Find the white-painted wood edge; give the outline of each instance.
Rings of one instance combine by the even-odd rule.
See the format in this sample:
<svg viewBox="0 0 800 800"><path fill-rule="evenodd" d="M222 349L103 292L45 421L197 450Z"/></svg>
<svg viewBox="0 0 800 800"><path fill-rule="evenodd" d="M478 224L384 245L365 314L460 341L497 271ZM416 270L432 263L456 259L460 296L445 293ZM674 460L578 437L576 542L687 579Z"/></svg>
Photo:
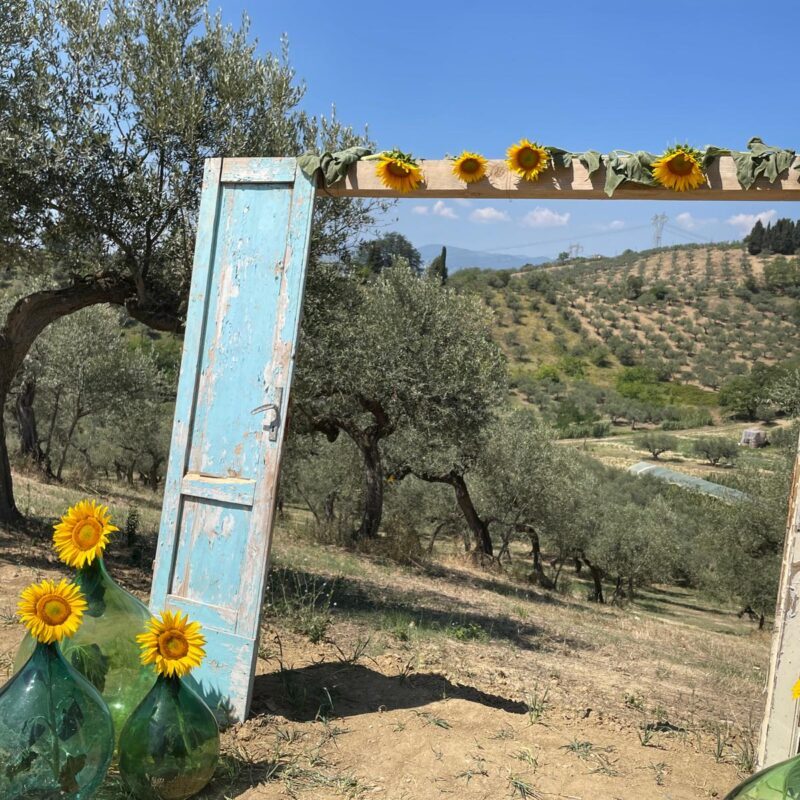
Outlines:
<svg viewBox="0 0 800 800"><path fill-rule="evenodd" d="M800 677L800 549L800 447L796 458L789 505L787 527L775 618L771 655L766 688L766 704L759 745L758 762L760 767L768 766L796 755L798 751L798 702L792 698L792 688Z"/></svg>
<svg viewBox="0 0 800 800"><path fill-rule="evenodd" d="M547 169L537 181L525 181L510 171L503 160L489 161L487 176L479 182L467 185L453 175L451 160L427 160L419 162L426 182L415 192L403 193L385 188L375 173L376 161L361 161L355 164L344 179L329 187L318 187L318 196L398 198L450 198L481 199L496 198L545 199L682 200L800 200L800 170L794 168L800 163L800 158L772 184L761 178L749 189L745 190L738 183L735 164L730 155L716 158L707 171L709 185L693 191L677 192L663 188L624 183L618 187L611 199L604 192L606 170L603 166L590 177L585 166L575 159L569 169Z"/></svg>

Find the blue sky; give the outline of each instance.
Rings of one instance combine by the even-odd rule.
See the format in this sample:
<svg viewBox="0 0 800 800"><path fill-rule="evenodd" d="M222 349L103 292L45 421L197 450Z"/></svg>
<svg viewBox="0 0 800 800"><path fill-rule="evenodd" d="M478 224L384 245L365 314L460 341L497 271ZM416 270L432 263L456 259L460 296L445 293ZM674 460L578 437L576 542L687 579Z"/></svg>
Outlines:
<svg viewBox="0 0 800 800"><path fill-rule="evenodd" d="M310 113L327 113L334 102L340 119L361 130L366 124L379 149L397 147L421 157L440 158L466 148L501 158L507 146L523 136L570 150L646 149L657 153L676 141L741 148L755 134L769 143L800 150L800 104L797 99L797 4L788 0L767 0L755 6L743 0L616 0L545 3L459 2L440 0L341 4L260 0L210 0L233 25L247 12L262 49L277 50L281 33L289 36L291 62L309 88L303 105ZM573 201L422 202L406 199L395 206L383 225L406 234L417 246L433 243L532 255L553 255L573 242L582 244L586 253L612 253L651 246L649 221L656 212L670 216L663 243L735 239L747 231L755 215L800 217L800 203Z"/></svg>

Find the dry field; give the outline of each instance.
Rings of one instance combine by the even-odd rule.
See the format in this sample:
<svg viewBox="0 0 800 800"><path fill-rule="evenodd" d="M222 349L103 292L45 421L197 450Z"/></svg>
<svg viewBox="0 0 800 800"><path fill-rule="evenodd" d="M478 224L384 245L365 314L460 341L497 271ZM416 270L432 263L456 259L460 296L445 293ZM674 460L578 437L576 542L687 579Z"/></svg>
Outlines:
<svg viewBox="0 0 800 800"><path fill-rule="evenodd" d="M504 570L476 569L447 543L429 564L404 566L314 543L305 534L301 514L290 511L277 532L251 719L223 733L224 756L213 784L200 796L206 800L276 798L381 798L385 800L425 800L436 798L560 798L564 800L693 800L721 797L751 768L762 707L761 693L770 639L726 610L676 587L658 587L627 608L599 607L584 601L585 586L573 575L560 595L534 590L512 576L524 572L524 552ZM119 539L109 550L109 566L123 585L145 598L159 498L135 492L110 494L97 487L45 487L20 479L20 502L41 520L26 532L0 535L0 677L7 675L22 631L12 617L17 594L28 581L61 573L48 548L46 520L83 492L108 498L120 522L133 501L142 513L141 545L127 550ZM112 774L100 800L121 800L128 796Z"/></svg>

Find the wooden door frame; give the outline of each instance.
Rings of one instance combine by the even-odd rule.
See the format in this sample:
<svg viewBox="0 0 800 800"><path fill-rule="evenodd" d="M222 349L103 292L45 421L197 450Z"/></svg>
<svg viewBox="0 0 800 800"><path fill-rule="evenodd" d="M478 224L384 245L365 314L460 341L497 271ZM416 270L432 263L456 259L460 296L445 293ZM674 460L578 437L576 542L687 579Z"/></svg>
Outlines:
<svg viewBox="0 0 800 800"><path fill-rule="evenodd" d="M605 193L605 166L590 175L588 169L575 158L570 168L549 168L534 182L522 180L508 169L503 160L489 161L486 178L467 186L453 174L451 160L420 161L425 182L414 192L402 193L384 187L376 174L374 162L360 161L353 165L343 179L329 187L317 185L316 196L398 199L488 199L700 201L800 201L800 157L773 183L762 177L746 190L739 185L734 158L721 155L707 169L707 186L688 192L676 192L665 188L622 183L610 199ZM798 750L798 716L800 704L791 700L791 687L800 675L800 616L798 612L800 585L800 459L798 454L795 468L773 635L772 651L766 687L766 707L759 748L759 765L764 766L794 755ZM290 159L231 158L210 160L211 169L219 169L220 183L257 183L273 181L277 163L285 165ZM213 232L201 206L197 250L208 249L208 238ZM168 561L170 543L159 538L159 560ZM153 602L164 597L165 591L161 578ZM173 484L183 478L177 465L172 478ZM268 536L271 540L272 514L268 514ZM172 498L165 496L165 510ZM288 387L283 403L288 401ZM264 575L269 564L263 564ZM191 380L191 375L180 379Z"/></svg>

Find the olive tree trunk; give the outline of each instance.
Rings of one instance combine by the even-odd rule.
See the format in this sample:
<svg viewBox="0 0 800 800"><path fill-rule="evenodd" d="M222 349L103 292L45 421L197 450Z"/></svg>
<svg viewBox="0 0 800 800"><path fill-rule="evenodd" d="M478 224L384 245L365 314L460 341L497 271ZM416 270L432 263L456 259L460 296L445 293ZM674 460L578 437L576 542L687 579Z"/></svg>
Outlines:
<svg viewBox="0 0 800 800"><path fill-rule="evenodd" d="M36 339L48 325L60 318L92 305L105 303L125 307L131 316L156 329L177 332L181 327L176 319L150 312L138 305L136 286L132 278L111 274L100 274L79 280L67 287L36 292L18 300L8 313L0 328L0 523L15 523L21 518L14 499L13 484L3 414L7 403L12 382Z"/></svg>
<svg viewBox="0 0 800 800"><path fill-rule="evenodd" d="M382 518L384 485L382 464L379 446L379 439L372 435L368 435L357 441L363 458L364 474L364 505L361 524L354 534L355 540L372 539L377 538Z"/></svg>

